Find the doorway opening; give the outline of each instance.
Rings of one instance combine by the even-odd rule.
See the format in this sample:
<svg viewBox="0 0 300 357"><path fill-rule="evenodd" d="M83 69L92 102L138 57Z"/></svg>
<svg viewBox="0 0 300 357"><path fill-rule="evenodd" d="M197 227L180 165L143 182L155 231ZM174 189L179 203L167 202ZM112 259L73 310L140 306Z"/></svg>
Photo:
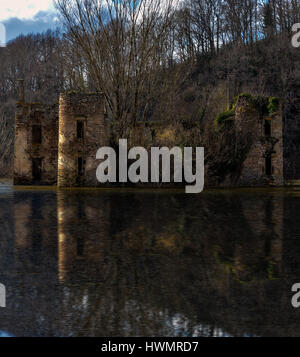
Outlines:
<svg viewBox="0 0 300 357"><path fill-rule="evenodd" d="M77 138L79 139L83 139L84 137L84 122L82 120L78 120L77 123Z"/></svg>
<svg viewBox="0 0 300 357"><path fill-rule="evenodd" d="M271 171L273 171L272 168L272 157L270 154L267 158L266 156L265 163L265 172L267 176L271 176L273 172Z"/></svg>
<svg viewBox="0 0 300 357"><path fill-rule="evenodd" d="M79 177L83 176L83 163L84 165L83 159L82 157L78 157L78 175Z"/></svg>
<svg viewBox="0 0 300 357"><path fill-rule="evenodd" d="M265 135L266 137L270 137L272 132L272 129L271 120L265 120L265 124L264 127L265 131Z"/></svg>
<svg viewBox="0 0 300 357"><path fill-rule="evenodd" d="M32 126L32 144L41 144L42 142L42 126L40 125L35 125L37 124L33 125Z"/></svg>
<svg viewBox="0 0 300 357"><path fill-rule="evenodd" d="M40 158L33 158L32 161L32 173L33 181L41 181L42 177L42 159Z"/></svg>

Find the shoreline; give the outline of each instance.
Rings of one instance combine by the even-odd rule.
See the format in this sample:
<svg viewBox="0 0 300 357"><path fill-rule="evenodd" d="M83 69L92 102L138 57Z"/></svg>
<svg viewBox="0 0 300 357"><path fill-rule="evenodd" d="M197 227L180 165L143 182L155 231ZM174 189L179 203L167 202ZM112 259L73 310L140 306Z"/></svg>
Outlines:
<svg viewBox="0 0 300 357"><path fill-rule="evenodd" d="M138 192L153 193L185 193L185 187L149 187L139 185L128 187L117 186L89 187L66 187L35 185L13 185L13 179L5 178L0 178L0 187L12 189L18 191L58 191L90 191L101 192L130 193ZM233 186L223 187L213 186L204 188L204 191L198 194L213 192L249 192L295 192L300 191L300 186L287 184L283 186Z"/></svg>

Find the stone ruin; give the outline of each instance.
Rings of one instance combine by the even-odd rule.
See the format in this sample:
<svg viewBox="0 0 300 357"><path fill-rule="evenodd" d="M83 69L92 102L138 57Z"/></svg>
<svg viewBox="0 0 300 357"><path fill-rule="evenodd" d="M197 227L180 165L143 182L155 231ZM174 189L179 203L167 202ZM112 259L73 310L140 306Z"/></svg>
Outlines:
<svg viewBox="0 0 300 357"><path fill-rule="evenodd" d="M44 105L40 103L26 103L24 96L24 82L20 79L19 88L19 97L16 105L15 128L14 173L14 185L56 185L60 187L97 187L101 185L96 178L96 171L98 163L96 159L96 151L103 146L109 146L111 135L109 121L104 116L104 96L99 93L85 93L69 92L61 94L59 103L55 105ZM234 184L238 186L280 186L284 184L284 164L283 155L284 149L282 112L281 108L272 115L262 116L254 110L246 97L240 97L236 105L234 120L234 127L237 145L251 135L251 143ZM157 144L153 133L160 134L163 129L160 124L142 124L131 130L131 134L140 139L140 144L148 149L151 143ZM137 144L136 139L133 144ZM163 144L168 146L168 142ZM209 187L209 178L207 183Z"/></svg>
<svg viewBox="0 0 300 357"><path fill-rule="evenodd" d="M273 114L261 115L253 106L250 100L246 97L240 97L236 105L235 114L235 129L237 144L239 147L239 141L245 141L249 140L249 147L245 159L242 164L238 182L238 186L282 186L284 182L283 147L283 123L281 106L279 105L277 111Z"/></svg>
<svg viewBox="0 0 300 357"><path fill-rule="evenodd" d="M24 97L24 89L23 80L20 80L18 101L16 105L15 128L14 173L14 185L56 185L60 187L68 187L85 186L92 187L98 185L95 173L97 165L96 154L98 147L109 145L109 127L104 117L104 102L103 95L99 93L92 93L86 94L71 92L61 94L59 104L53 105L44 105L40 103L26 103Z"/></svg>

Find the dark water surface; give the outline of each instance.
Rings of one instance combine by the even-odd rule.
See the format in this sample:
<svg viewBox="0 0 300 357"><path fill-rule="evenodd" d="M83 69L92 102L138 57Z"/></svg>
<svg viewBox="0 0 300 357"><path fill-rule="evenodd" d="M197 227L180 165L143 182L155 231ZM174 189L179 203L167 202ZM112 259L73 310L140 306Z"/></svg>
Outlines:
<svg viewBox="0 0 300 357"><path fill-rule="evenodd" d="M239 191L209 191L199 195L169 192L131 192L87 190L83 191L27 190L0 188L0 281L7 287L7 308L0 308L0 330L16 336L300 336L300 311L291 307L291 285L300 282L300 191Z"/></svg>

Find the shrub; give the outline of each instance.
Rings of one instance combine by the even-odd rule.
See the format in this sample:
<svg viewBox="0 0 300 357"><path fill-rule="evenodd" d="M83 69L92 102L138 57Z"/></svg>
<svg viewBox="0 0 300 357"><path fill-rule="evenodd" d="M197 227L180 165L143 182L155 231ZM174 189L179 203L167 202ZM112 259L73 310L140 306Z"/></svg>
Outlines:
<svg viewBox="0 0 300 357"><path fill-rule="evenodd" d="M268 109L269 115L273 115L279 108L280 100L278 97L271 97L269 98L269 102Z"/></svg>

